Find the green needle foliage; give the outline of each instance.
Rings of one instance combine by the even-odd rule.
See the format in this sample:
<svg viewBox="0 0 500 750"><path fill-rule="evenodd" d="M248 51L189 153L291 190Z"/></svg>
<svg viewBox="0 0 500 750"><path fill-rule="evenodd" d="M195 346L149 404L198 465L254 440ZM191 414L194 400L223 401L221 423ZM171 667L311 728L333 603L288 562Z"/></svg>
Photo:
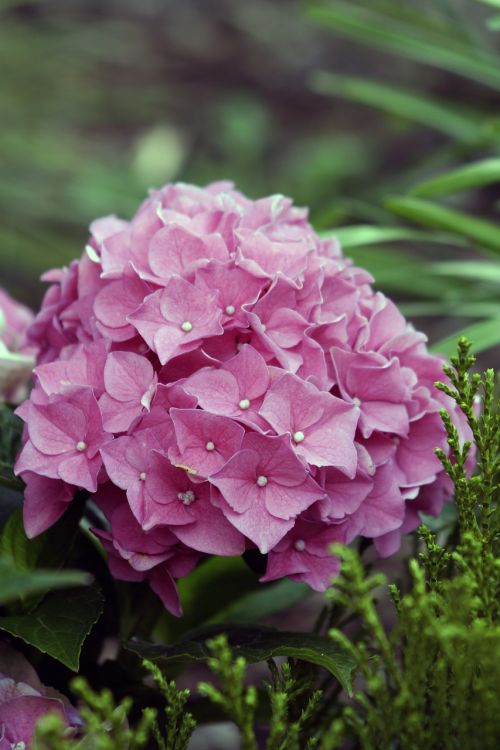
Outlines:
<svg viewBox="0 0 500 750"><path fill-rule="evenodd" d="M352 703L344 708L322 737L321 750L338 749L346 738L351 738L359 749L389 748L493 750L498 747L500 720L497 708L500 683L500 561L498 554L500 531L498 508L500 453L499 409L494 394L494 374L490 369L483 376L470 372L474 362L468 341L460 339L458 355L445 370L451 384L438 383L437 387L458 403L466 417L473 439L463 441L446 411L441 414L448 436L450 456L437 452L454 486L459 520L457 546L446 549L437 543L435 535L423 525L419 531L425 547L418 560L410 560L411 589L404 595L394 586L389 587L398 617L393 628L388 635L373 600L373 592L386 582L382 575L366 578L358 553L350 549L334 549L343 559L342 572L330 594L336 603L355 612L363 624L364 634L360 642L353 645L339 629L330 635L349 650L358 663L360 685ZM469 473L472 444L477 452L475 472Z"/></svg>

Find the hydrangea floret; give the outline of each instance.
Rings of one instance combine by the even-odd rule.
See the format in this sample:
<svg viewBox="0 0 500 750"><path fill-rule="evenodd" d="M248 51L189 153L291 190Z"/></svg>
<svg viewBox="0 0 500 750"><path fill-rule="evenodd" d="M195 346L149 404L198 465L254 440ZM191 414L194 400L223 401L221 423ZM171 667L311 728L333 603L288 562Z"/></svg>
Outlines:
<svg viewBox="0 0 500 750"><path fill-rule="evenodd" d="M129 223L113 216L94 221L81 259L44 277L51 284L27 337L37 352L34 389L18 412L25 422L24 443L15 468L27 484L23 521L31 538L46 529L63 513L77 489L88 491L107 519L108 527L97 532L109 553L110 569L117 578L148 581L171 613L182 613L174 580L188 573L204 555L239 555L253 548L268 557L264 581L288 576L323 591L339 567L328 551L332 542L348 543L359 535L373 539L381 556L398 548L400 537L418 525L420 511L438 513L449 490L434 448L448 449L438 410L457 408L433 383L441 377L442 359L427 352L425 335L415 331L390 300L373 289L370 275L344 258L336 240L320 238L308 222L307 212L280 195L252 201L224 181L201 188L177 183L152 192Z"/></svg>
<svg viewBox="0 0 500 750"><path fill-rule="evenodd" d="M77 711L62 694L51 688L42 685L35 671L24 657L6 643L0 643L0 750L31 750L35 728L39 719L47 714L58 715L69 733L74 729L82 726L82 722Z"/></svg>

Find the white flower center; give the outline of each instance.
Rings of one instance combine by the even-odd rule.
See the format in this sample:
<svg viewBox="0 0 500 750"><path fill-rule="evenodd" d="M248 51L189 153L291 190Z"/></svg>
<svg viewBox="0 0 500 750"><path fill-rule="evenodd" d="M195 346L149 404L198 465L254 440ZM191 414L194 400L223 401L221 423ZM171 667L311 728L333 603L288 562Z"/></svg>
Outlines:
<svg viewBox="0 0 500 750"><path fill-rule="evenodd" d="M189 490L184 492L179 492L177 496L180 501L185 505L189 506L195 499L195 495L193 491Z"/></svg>
<svg viewBox="0 0 500 750"><path fill-rule="evenodd" d="M206 450L208 451L212 451L215 449L215 445L212 441L208 441L205 446Z"/></svg>
<svg viewBox="0 0 500 750"><path fill-rule="evenodd" d="M355 406L359 408L361 405L361 401L358 397L354 397L352 400L352 402Z"/></svg>
<svg viewBox="0 0 500 750"><path fill-rule="evenodd" d="M146 474L144 471L139 474L139 478L141 481L145 481L146 479Z"/></svg>
<svg viewBox="0 0 500 750"><path fill-rule="evenodd" d="M303 441L305 438L305 436L303 432L302 431L298 431L293 434L293 439L295 443L299 443Z"/></svg>
<svg viewBox="0 0 500 750"><path fill-rule="evenodd" d="M246 410L250 408L250 401L246 398L240 400L238 405L241 410Z"/></svg>
<svg viewBox="0 0 500 750"><path fill-rule="evenodd" d="M225 309L225 313L228 315L233 315L235 312L235 307L232 305L227 305Z"/></svg>
<svg viewBox="0 0 500 750"><path fill-rule="evenodd" d="M191 322L189 321L184 321L181 325L181 329L185 332L190 332L193 328L193 326Z"/></svg>
<svg viewBox="0 0 500 750"><path fill-rule="evenodd" d="M11 746L11 750L26 750L26 746L24 741L20 741L16 743L11 743L10 748Z"/></svg>
<svg viewBox="0 0 500 750"><path fill-rule="evenodd" d="M304 551L306 546L305 540L301 539L296 539L294 543L294 548L298 551Z"/></svg>
<svg viewBox="0 0 500 750"><path fill-rule="evenodd" d="M259 487L263 487L267 485L268 481L267 477L263 475L259 475L257 478L256 482Z"/></svg>
<svg viewBox="0 0 500 750"><path fill-rule="evenodd" d="M267 328L267 326L266 325L262 323L261 326L262 332L266 332Z"/></svg>
<svg viewBox="0 0 500 750"><path fill-rule="evenodd" d="M75 446L77 451L82 452L86 450L87 449L87 445L84 440L80 440Z"/></svg>

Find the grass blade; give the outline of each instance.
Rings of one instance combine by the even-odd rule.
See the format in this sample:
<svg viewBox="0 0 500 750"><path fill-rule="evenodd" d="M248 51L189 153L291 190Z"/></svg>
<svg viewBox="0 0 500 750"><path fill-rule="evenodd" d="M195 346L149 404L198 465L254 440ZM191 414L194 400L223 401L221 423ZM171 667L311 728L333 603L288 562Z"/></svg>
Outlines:
<svg viewBox="0 0 500 750"><path fill-rule="evenodd" d="M428 127L460 141L475 142L483 135L477 118L460 113L436 100L421 96L418 92L399 89L385 84L354 77L341 76L324 71L319 71L312 75L311 87L320 94L339 96L383 111Z"/></svg>
<svg viewBox="0 0 500 750"><path fill-rule="evenodd" d="M409 197L396 197L388 200L385 206L392 212L414 222L428 227L451 232L471 240L486 249L493 250L496 254L500 254L500 228L492 223L422 199Z"/></svg>
<svg viewBox="0 0 500 750"><path fill-rule="evenodd" d="M490 263L483 261L476 260L472 261L448 261L432 264L431 268L434 273L468 279L472 281L478 281L490 283L497 285L500 283L500 263Z"/></svg>
<svg viewBox="0 0 500 750"><path fill-rule="evenodd" d="M328 232L320 233L323 238L337 238L344 249L390 242L421 242L439 244L464 245L464 241L451 234L425 232L404 227L398 227L366 225L355 225L335 228Z"/></svg>
<svg viewBox="0 0 500 750"><path fill-rule="evenodd" d="M413 195L420 197L430 198L448 195L473 188L480 187L500 181L500 158L491 158L472 163L443 174L422 183L418 185L411 191Z"/></svg>
<svg viewBox="0 0 500 750"><path fill-rule="evenodd" d="M498 90L500 89L500 67L496 56L484 53L478 54L475 50L455 41L447 35L420 29L415 34L415 27L395 21L385 16L354 5L336 1L334 5L324 5L316 4L309 8L309 16L323 25L331 27L340 35L379 49L428 65L460 75Z"/></svg>
<svg viewBox="0 0 500 750"><path fill-rule="evenodd" d="M448 337L437 342L430 347L432 352L443 354L448 357L452 355L456 352L457 342L461 336L465 336L468 340L472 342L472 352L477 354L494 347L500 345L500 318L495 318L470 325L455 333Z"/></svg>

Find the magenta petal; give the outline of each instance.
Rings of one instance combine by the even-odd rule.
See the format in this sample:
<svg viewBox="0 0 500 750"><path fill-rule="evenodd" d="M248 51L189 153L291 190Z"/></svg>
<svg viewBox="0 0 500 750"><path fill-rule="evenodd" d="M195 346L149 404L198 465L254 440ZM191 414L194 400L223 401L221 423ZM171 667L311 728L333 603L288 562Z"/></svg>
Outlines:
<svg viewBox="0 0 500 750"><path fill-rule="evenodd" d="M104 382L107 393L114 399L121 402L127 402L133 400L140 402L141 398L154 380L154 371L152 365L146 358L131 352L118 352L110 352L107 358L104 370Z"/></svg>
<svg viewBox="0 0 500 750"><path fill-rule="evenodd" d="M27 536L31 539L42 533L55 523L65 511L74 494L74 488L62 481L43 477L27 471L23 476L26 486L23 507L23 518L24 526Z"/></svg>
<svg viewBox="0 0 500 750"><path fill-rule="evenodd" d="M177 617L181 617L183 613L176 585L174 580L168 570L167 566L159 566L154 570L149 579L151 587L161 600L166 609L172 614Z"/></svg>
<svg viewBox="0 0 500 750"><path fill-rule="evenodd" d="M39 719L49 713L57 714L63 719L65 718L62 705L60 701L42 696L33 696L29 695L17 698L0 706L0 722L6 737L12 740L11 747L14 747L17 743L24 742L27 748L31 747L35 727Z"/></svg>
<svg viewBox="0 0 500 750"><path fill-rule="evenodd" d="M192 504L191 508L195 519L194 523L175 527L175 535L187 546L204 553L227 556L234 556L241 555L245 549L245 539L225 517L220 510L211 505L209 501L200 499Z"/></svg>
<svg viewBox="0 0 500 750"><path fill-rule="evenodd" d="M87 426L84 413L71 403L58 403L37 406L33 403L30 413L30 437L35 448L48 455L55 455L74 450L76 445L86 434Z"/></svg>
<svg viewBox="0 0 500 750"><path fill-rule="evenodd" d="M267 554L286 534L295 525L293 520L285 520L263 513L262 507L251 508L251 506L248 510L242 513L237 513L229 508L223 508L224 514L230 523L256 545L262 554Z"/></svg>
<svg viewBox="0 0 500 750"><path fill-rule="evenodd" d="M224 498L231 508L240 513L248 510L259 493L259 488L256 483L258 463L259 459L258 454L251 450L242 450L237 453L223 466L221 470L210 477L210 482L219 489Z"/></svg>

